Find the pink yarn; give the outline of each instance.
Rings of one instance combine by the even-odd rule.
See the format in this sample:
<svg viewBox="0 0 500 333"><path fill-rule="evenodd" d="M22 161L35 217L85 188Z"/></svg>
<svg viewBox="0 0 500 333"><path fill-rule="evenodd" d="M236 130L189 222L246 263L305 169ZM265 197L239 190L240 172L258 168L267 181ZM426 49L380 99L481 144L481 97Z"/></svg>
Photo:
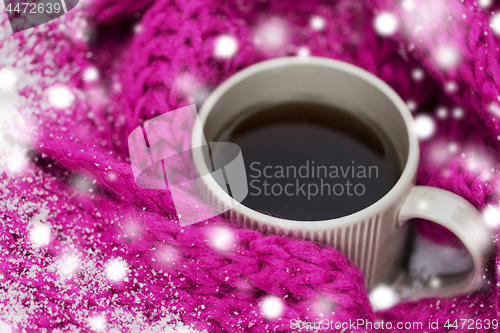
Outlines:
<svg viewBox="0 0 500 333"><path fill-rule="evenodd" d="M19 93L25 102L19 110L28 123L31 161L21 174L1 173L0 283L0 321L10 326L13 332L80 331L98 330L96 318L103 320L107 332L165 331L167 327L214 332L289 332L292 318L310 322L325 319L341 322L360 319L390 322L418 322L440 321L439 331L448 331L442 326L448 320L471 318L484 320L498 318L497 264L492 258L484 292L448 299L431 299L402 303L384 311L373 312L360 271L335 249L309 242L240 229L221 218L179 229L170 196L163 191L140 189L135 185L128 159L127 136L133 129L152 117L194 102L201 104L206 93L240 69L270 57L294 55L305 46L312 55L339 59L361 66L385 80L406 100L417 103L416 115L431 114L439 108L463 108L464 118L437 119L438 130L432 139L423 141L418 183L444 188L464 197L480 209L490 205L498 206L498 172L482 173L498 167L499 136L498 117L489 111L490 104L498 101L500 82L498 41L489 28L490 14L471 1L448 0L441 16L427 28L431 32L414 36L409 27L420 24L393 1L380 1L375 4L361 1L343 0L333 3L316 0L306 2L297 0L241 1L204 0L110 1L98 0L83 9L29 32L9 36L0 41L0 51L8 49L16 61L0 63L20 68L38 81L24 86ZM254 44L254 30L277 17L287 33L287 42L272 50ZM77 97L69 108L45 107L46 91L56 83L64 83ZM373 28L374 17L382 11L392 11L405 25L392 37L380 37ZM221 59L214 56L215 38L226 33L238 40L238 51L233 58ZM436 242L461 246L448 232L422 221L416 229ZM442 69L435 55L442 45L451 45L459 54L458 66ZM281 298L284 308L280 318L265 318L261 305L269 294ZM220 227L232 235L233 245L221 252L210 241ZM88 43L78 35L78 23L89 14L97 30ZM50 242L36 248L32 232L40 223L50 229ZM190 133L174 125L169 134L173 145L184 145ZM101 80L86 83L81 76L90 65L99 67ZM311 15L320 15L327 23L322 31L314 30L309 23ZM61 277L73 255L79 264L69 276ZM124 268L123 275L113 279L112 262ZM422 68L425 74L423 80L412 79L412 70ZM473 156L482 163L475 169L468 164ZM452 93L445 91L450 81L458 88ZM415 7L429 5L433 2L416 1ZM494 331L483 327L476 332Z"/></svg>

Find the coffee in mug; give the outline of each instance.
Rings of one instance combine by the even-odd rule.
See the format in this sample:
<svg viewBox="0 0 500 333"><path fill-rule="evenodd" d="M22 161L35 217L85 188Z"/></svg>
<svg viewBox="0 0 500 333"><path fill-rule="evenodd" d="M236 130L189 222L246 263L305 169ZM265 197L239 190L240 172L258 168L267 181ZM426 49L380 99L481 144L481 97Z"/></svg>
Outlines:
<svg viewBox="0 0 500 333"><path fill-rule="evenodd" d="M371 205L388 193L398 180L401 170L395 151L389 140L375 124L328 104L302 100L288 100L253 107L243 112L226 126L217 137L216 141L225 141L237 144L241 149L247 175L248 195L240 204L260 212L284 219L306 221L317 221L342 217L356 212ZM212 152L215 159L225 159L226 150L215 148Z"/></svg>

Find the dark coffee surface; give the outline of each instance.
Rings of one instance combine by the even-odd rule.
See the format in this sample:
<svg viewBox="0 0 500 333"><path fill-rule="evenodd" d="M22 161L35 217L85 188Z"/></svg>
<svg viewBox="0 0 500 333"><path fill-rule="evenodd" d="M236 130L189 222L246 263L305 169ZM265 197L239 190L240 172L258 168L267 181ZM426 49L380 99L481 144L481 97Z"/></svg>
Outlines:
<svg viewBox="0 0 500 333"><path fill-rule="evenodd" d="M224 130L216 140L233 142L241 148L246 170L249 189L249 193L242 204L252 209L281 218L294 220L313 221L342 217L356 212L373 204L385 195L398 180L400 173L395 153L387 139L371 126L352 115L328 105L306 102L289 102L271 105L248 111ZM211 153L217 158L225 152L216 150Z"/></svg>

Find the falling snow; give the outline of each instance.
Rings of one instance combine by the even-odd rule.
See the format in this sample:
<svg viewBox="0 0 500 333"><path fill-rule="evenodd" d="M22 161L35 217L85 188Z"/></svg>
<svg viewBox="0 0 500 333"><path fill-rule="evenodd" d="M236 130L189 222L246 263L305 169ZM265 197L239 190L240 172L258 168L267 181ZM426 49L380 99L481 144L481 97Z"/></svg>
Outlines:
<svg viewBox="0 0 500 333"><path fill-rule="evenodd" d="M491 113L498 117L500 117L500 107L496 104L498 103L492 102L494 103L490 103L488 108Z"/></svg>
<svg viewBox="0 0 500 333"><path fill-rule="evenodd" d="M415 118L415 125L416 131L420 139L425 140L431 138L434 134L436 130L436 125L434 120L431 116L425 115L420 115Z"/></svg>
<svg viewBox="0 0 500 333"><path fill-rule="evenodd" d="M453 109L453 117L458 120L462 119L464 116L464 110L462 108L458 107L457 107Z"/></svg>
<svg viewBox="0 0 500 333"><path fill-rule="evenodd" d="M490 7L492 3L492 0L479 0L479 6L483 8L484 9L486 9Z"/></svg>
<svg viewBox="0 0 500 333"><path fill-rule="evenodd" d="M412 12L411 11L415 9L415 4L413 0L403 0L401 4L402 8L406 11Z"/></svg>
<svg viewBox="0 0 500 333"><path fill-rule="evenodd" d="M275 17L263 22L256 28L254 38L254 43L260 48L264 51L269 52L275 52L281 49L288 41L288 34L287 23L283 20L279 18Z"/></svg>
<svg viewBox="0 0 500 333"><path fill-rule="evenodd" d="M199 103L203 102L206 98L208 94L207 88L201 84L199 80L194 76L188 72L184 72L177 76L175 80L174 85L177 89L180 95L186 98L191 103Z"/></svg>
<svg viewBox="0 0 500 333"><path fill-rule="evenodd" d="M414 69L412 72L412 77L415 81L419 81L423 79L424 75L424 74L423 70L419 69Z"/></svg>
<svg viewBox="0 0 500 333"><path fill-rule="evenodd" d="M447 108L443 107L439 107L436 112L436 116L440 119L446 119L448 116L448 112Z"/></svg>
<svg viewBox="0 0 500 333"><path fill-rule="evenodd" d="M235 56L238 51L238 43L236 39L232 36L228 35L224 35L217 37L217 38L215 42L214 54L216 57L223 58L231 58Z"/></svg>
<svg viewBox="0 0 500 333"><path fill-rule="evenodd" d="M94 317L89 319L89 324L91 329L95 331L104 331L106 327L106 322L105 318L98 316L100 317Z"/></svg>
<svg viewBox="0 0 500 333"><path fill-rule="evenodd" d="M458 51L454 48L450 46L441 46L437 51L435 56L438 64L441 68L446 69L453 67L457 65L459 60L459 55Z"/></svg>
<svg viewBox="0 0 500 333"><path fill-rule="evenodd" d="M262 300L261 309L261 310L263 314L266 318L271 320L280 317L283 311L283 301L279 298L275 296L268 296Z"/></svg>
<svg viewBox="0 0 500 333"><path fill-rule="evenodd" d="M496 35L500 35L500 13L496 13L498 14L493 15L491 19L490 24L491 29Z"/></svg>
<svg viewBox="0 0 500 333"><path fill-rule="evenodd" d="M70 91L67 87L61 86L54 86L56 87L51 87L48 92L48 97L49 103L53 106L57 108L66 108L70 106L72 106L71 105L75 99L75 97Z"/></svg>
<svg viewBox="0 0 500 333"><path fill-rule="evenodd" d="M297 50L297 55L300 57L306 57L310 56L310 52L309 48L305 47L302 47Z"/></svg>
<svg viewBox="0 0 500 333"><path fill-rule="evenodd" d="M90 66L92 67L88 67L83 73L83 80L87 82L94 82L98 80L100 75L98 70L96 67Z"/></svg>
<svg viewBox="0 0 500 333"><path fill-rule="evenodd" d="M48 245L50 241L50 237L51 233L50 226L37 222L35 222L30 232L30 239L34 246L36 247L40 247Z"/></svg>
<svg viewBox="0 0 500 333"><path fill-rule="evenodd" d="M106 271L106 275L110 280L115 281L122 281L125 277L127 273L128 268L126 262L122 259L115 259L111 261L107 264Z"/></svg>
<svg viewBox="0 0 500 333"><path fill-rule="evenodd" d="M372 305L375 310L381 310L389 308L396 304L400 301L400 297L391 287L384 285L379 285L373 289L369 296L369 299Z"/></svg>
<svg viewBox="0 0 500 333"><path fill-rule="evenodd" d="M138 34L138 33L142 32L142 26L139 24L135 24L137 25L134 25L133 29L134 33Z"/></svg>
<svg viewBox="0 0 500 333"><path fill-rule="evenodd" d="M417 108L417 105L415 101L413 100L409 100L408 102L407 100L407 105L410 110L410 111L414 112Z"/></svg>
<svg viewBox="0 0 500 333"><path fill-rule="evenodd" d="M210 238L212 246L219 250L223 251L227 251L231 248L234 243L234 235L232 231L230 229L222 227L212 229Z"/></svg>
<svg viewBox="0 0 500 333"><path fill-rule="evenodd" d="M374 23L374 27L377 33L382 36L389 36L393 34L397 31L398 27L398 23L397 19L394 14L387 12L383 12L376 16Z"/></svg>
<svg viewBox="0 0 500 333"><path fill-rule="evenodd" d="M70 255L66 257L61 259L58 266L58 273L63 276L66 277L71 277L77 270L79 266L79 258L75 255Z"/></svg>
<svg viewBox="0 0 500 333"><path fill-rule="evenodd" d="M453 93L457 91L457 84L455 82L451 81L446 83L445 90L449 93Z"/></svg>
<svg viewBox="0 0 500 333"><path fill-rule="evenodd" d="M490 206L484 210L483 211L483 218L487 226L493 229L497 228L500 224L500 210L499 208Z"/></svg>
<svg viewBox="0 0 500 333"><path fill-rule="evenodd" d="M326 24L326 22L324 18L320 16L312 16L310 20L310 26L313 30L320 31L324 29Z"/></svg>
<svg viewBox="0 0 500 333"><path fill-rule="evenodd" d="M441 285L441 279L437 277L435 277L430 280L429 284L431 288L439 288Z"/></svg>

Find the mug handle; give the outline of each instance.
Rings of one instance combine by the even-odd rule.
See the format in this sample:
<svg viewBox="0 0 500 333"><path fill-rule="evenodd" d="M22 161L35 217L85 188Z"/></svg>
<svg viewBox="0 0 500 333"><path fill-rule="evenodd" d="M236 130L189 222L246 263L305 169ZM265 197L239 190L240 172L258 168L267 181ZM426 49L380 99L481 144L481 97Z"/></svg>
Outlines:
<svg viewBox="0 0 500 333"><path fill-rule="evenodd" d="M493 245L493 238L483 220L480 212L465 199L451 192L434 187L424 186L415 186L411 191L399 211L398 222L400 226L413 218L419 218L429 220L448 229L458 237L469 251L474 263L474 271L472 272L440 277L440 285L429 283L422 285L420 290L412 294L416 282L406 272L399 277L395 283L394 287L404 298L417 299L428 297L449 297L476 291L481 287L486 269L486 263L489 251Z"/></svg>

